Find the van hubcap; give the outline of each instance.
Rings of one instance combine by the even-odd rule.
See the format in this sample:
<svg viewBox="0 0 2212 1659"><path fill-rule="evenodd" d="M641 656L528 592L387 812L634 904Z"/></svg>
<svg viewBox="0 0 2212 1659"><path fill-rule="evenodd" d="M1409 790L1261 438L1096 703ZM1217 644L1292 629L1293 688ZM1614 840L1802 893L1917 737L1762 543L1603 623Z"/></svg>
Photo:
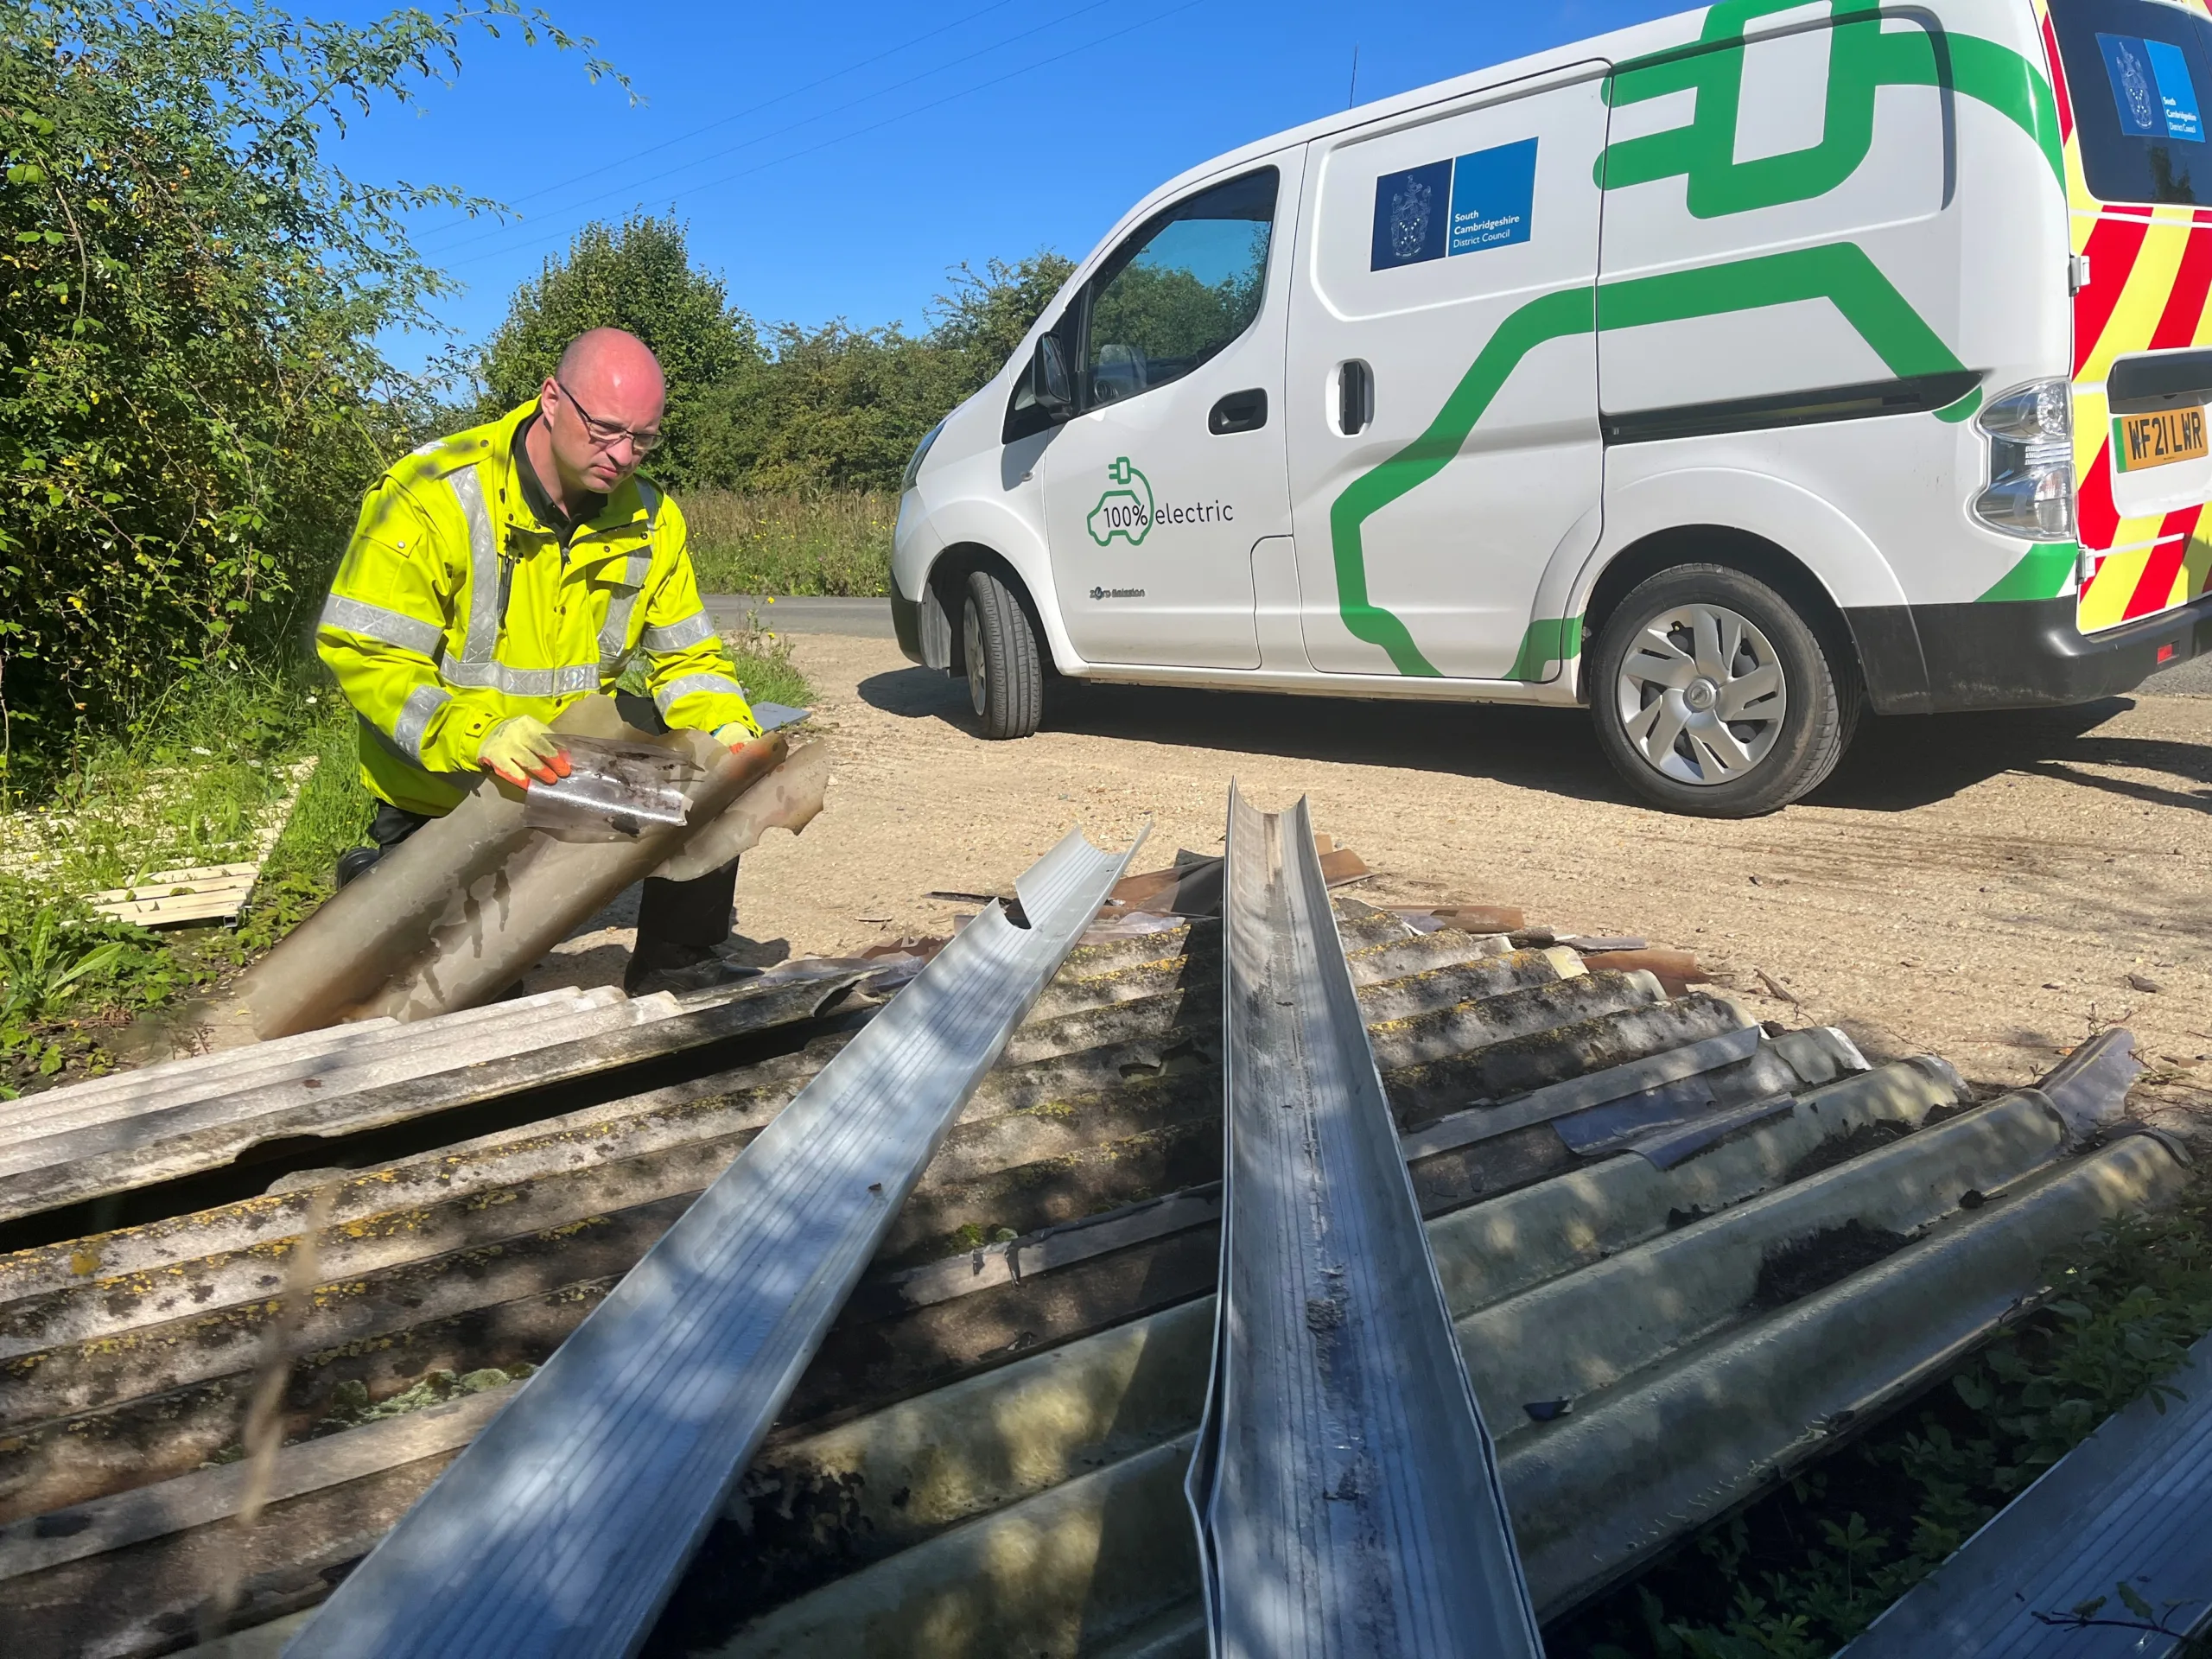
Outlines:
<svg viewBox="0 0 2212 1659"><path fill-rule="evenodd" d="M972 711L980 717L986 714L988 694L988 664L977 607L971 601L963 607L963 640Z"/></svg>
<svg viewBox="0 0 2212 1659"><path fill-rule="evenodd" d="M1639 630L1618 673L1615 693L1618 713L1630 741L1647 763L1669 779L1694 785L1717 785L1745 776L1765 759L1779 738L1787 708L1787 691L1779 657L1770 641L1748 619L1720 606L1696 603L1671 607L1649 619Z"/></svg>

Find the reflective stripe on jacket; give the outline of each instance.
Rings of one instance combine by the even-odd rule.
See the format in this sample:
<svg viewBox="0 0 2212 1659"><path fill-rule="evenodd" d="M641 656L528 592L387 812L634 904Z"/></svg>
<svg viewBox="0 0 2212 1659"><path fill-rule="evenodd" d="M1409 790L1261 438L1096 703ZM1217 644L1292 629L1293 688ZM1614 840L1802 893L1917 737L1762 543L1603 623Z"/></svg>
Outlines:
<svg viewBox="0 0 2212 1659"><path fill-rule="evenodd" d="M724 647L702 603L687 550L684 521L674 501L641 476L628 480L563 548L558 533L538 521L516 479L512 451L515 431L537 409L534 400L495 422L427 445L391 468L369 493L318 624L317 649L361 720L363 779L377 797L409 810L442 816L461 800L486 733L505 718L524 713L549 721L582 695L611 688L639 651L644 652L649 691L670 726L712 731L732 722L757 730Z"/></svg>

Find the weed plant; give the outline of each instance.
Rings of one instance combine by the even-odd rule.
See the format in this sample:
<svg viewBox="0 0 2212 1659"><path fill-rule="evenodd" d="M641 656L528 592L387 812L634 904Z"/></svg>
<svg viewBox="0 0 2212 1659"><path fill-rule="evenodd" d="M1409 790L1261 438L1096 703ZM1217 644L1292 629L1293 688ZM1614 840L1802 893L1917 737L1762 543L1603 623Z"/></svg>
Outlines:
<svg viewBox="0 0 2212 1659"><path fill-rule="evenodd" d="M2166 1380L2212 1325L2212 1179L2199 1178L2183 1203L2164 1213L2118 1218L2052 1267L2052 1294L2035 1316L2001 1338L1943 1384L1858 1443L1738 1515L1707 1528L1639 1580L1547 1633L1548 1653L1601 1659L1823 1659L1853 1637L2113 1413L2146 1394L2160 1403L2181 1398ZM2037 1608L2062 1625L2082 1618L2156 1620L2133 1590L2115 1587L2119 1605Z"/></svg>
<svg viewBox="0 0 2212 1659"><path fill-rule="evenodd" d="M690 537L690 551L702 589L710 592L772 595L880 596L887 594L893 536L899 505L894 495L880 492L804 494L745 495L719 491L696 491L681 497Z"/></svg>

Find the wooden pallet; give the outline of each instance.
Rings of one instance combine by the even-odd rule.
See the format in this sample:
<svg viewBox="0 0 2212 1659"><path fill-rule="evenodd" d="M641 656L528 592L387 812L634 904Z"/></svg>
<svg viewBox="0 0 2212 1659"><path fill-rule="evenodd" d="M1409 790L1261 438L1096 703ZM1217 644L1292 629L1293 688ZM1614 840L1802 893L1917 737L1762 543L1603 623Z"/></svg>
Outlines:
<svg viewBox="0 0 2212 1659"><path fill-rule="evenodd" d="M96 911L149 927L234 919L250 894L262 864L258 859L251 862L197 867L154 873L135 886L87 894L86 902Z"/></svg>

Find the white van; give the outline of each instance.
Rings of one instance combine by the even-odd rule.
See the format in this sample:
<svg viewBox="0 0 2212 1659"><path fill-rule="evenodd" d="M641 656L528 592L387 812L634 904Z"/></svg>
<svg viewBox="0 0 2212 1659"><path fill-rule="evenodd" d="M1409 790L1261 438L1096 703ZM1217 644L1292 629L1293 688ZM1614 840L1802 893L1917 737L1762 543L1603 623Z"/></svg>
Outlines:
<svg viewBox="0 0 2212 1659"><path fill-rule="evenodd" d="M2212 525L2196 527L2212 486L2203 408L2212 395L2212 18L2169 0L1732 0L1357 109L1209 162L1146 198L1083 264L1003 372L923 440L908 467L893 556L893 614L907 656L967 678L987 736L1033 732L1051 677L1379 697L1587 703L1606 753L1637 791L1672 810L1726 817L1770 811L1813 789L1840 759L1864 706L1884 715L2078 702L2133 687L2155 668L2212 648Z"/></svg>

